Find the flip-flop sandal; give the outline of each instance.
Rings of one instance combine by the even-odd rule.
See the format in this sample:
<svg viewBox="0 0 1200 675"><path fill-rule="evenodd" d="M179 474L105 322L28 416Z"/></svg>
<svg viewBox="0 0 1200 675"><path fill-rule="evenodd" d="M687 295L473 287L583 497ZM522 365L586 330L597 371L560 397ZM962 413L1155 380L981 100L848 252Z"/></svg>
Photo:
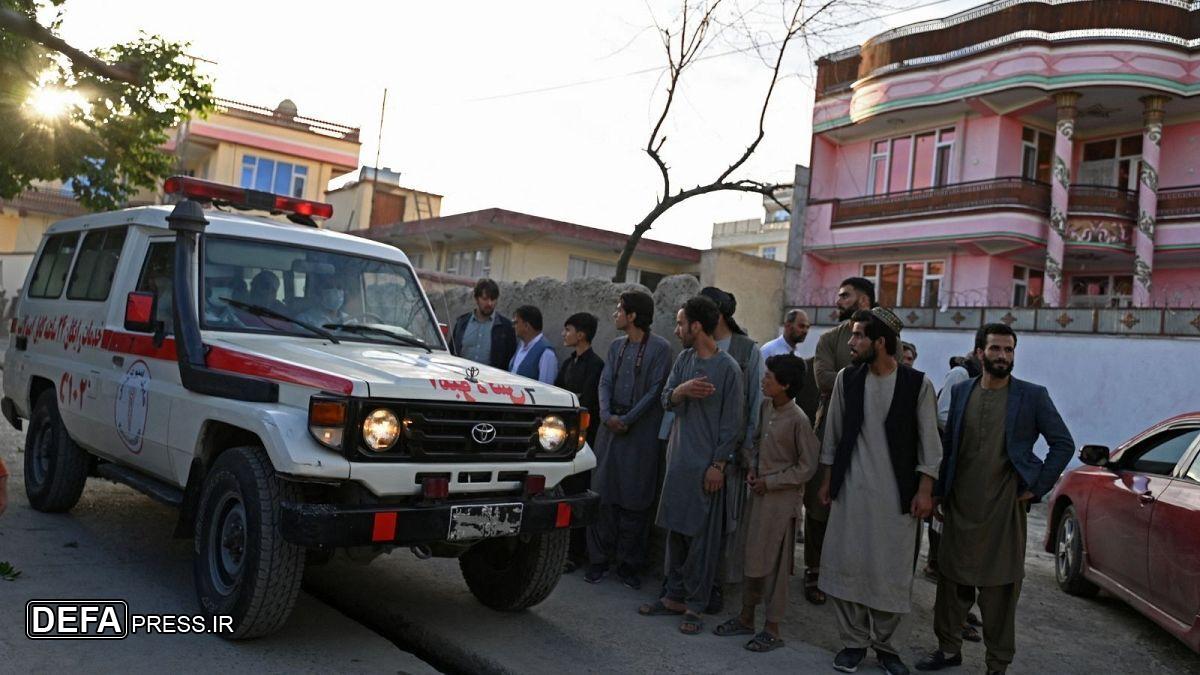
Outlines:
<svg viewBox="0 0 1200 675"><path fill-rule="evenodd" d="M703 621L700 616L691 612L686 612L684 620L680 623L679 630L682 634L690 635L699 634L703 629Z"/></svg>
<svg viewBox="0 0 1200 675"><path fill-rule="evenodd" d="M784 646L785 642L780 638L774 636L764 631L760 632L752 639L745 644L745 649L754 652L767 652L778 648Z"/></svg>
<svg viewBox="0 0 1200 675"><path fill-rule="evenodd" d="M754 629L747 626L741 622L739 618L735 617L728 620L719 625L712 631L714 635L723 636L754 635Z"/></svg>
<svg viewBox="0 0 1200 675"><path fill-rule="evenodd" d="M968 612L968 615L966 619L966 623L972 626L978 627L982 627L982 623L978 616L973 612Z"/></svg>
<svg viewBox="0 0 1200 675"><path fill-rule="evenodd" d="M672 609L664 605L660 599L651 604L644 604L638 609L638 613L644 616L665 616L670 615L672 616L684 614L684 611Z"/></svg>
<svg viewBox="0 0 1200 675"><path fill-rule="evenodd" d="M964 623L961 633L962 640L973 642L981 642L982 638L977 628L968 623Z"/></svg>

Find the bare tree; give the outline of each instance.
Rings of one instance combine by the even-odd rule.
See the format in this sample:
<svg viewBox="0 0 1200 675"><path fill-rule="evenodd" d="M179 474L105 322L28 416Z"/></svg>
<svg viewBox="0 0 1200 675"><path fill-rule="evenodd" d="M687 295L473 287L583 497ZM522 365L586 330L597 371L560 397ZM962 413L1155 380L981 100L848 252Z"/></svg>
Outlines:
<svg viewBox="0 0 1200 675"><path fill-rule="evenodd" d="M808 44L812 38L850 26L830 18L834 10L868 9L862 0L782 0L779 4L783 15L776 36L765 39L745 22L745 18L750 11L737 6L737 2L682 0L679 15L671 26L655 25L667 57L665 76L665 99L643 150L661 171L662 189L656 203L635 227L624 247L617 264L614 281L625 281L630 260L642 237L665 212L684 201L705 194L726 191L756 193L774 199L777 190L792 186L733 176L754 155L765 135L767 113L781 78L785 56L797 41ZM740 155L708 183L673 191L670 169L662 153L666 139L664 127L679 93L683 75L700 60L717 35L726 29L744 30L749 45L736 51L755 51L770 68L770 77L761 102L756 135ZM766 56L771 49L774 56Z"/></svg>

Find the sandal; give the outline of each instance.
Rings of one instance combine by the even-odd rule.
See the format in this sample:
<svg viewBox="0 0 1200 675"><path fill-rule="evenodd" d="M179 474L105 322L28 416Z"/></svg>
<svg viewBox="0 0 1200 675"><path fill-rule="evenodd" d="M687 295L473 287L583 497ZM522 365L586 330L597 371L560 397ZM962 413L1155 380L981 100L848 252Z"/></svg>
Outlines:
<svg viewBox="0 0 1200 675"><path fill-rule="evenodd" d="M753 635L754 631L752 627L747 626L740 621L740 617L735 617L726 621L719 625L712 631L714 635L723 636L749 635Z"/></svg>
<svg viewBox="0 0 1200 675"><path fill-rule="evenodd" d="M772 635L764 630L755 635L756 636L745 644L745 649L754 652L767 652L782 647L786 643L782 639Z"/></svg>
<svg viewBox="0 0 1200 675"><path fill-rule="evenodd" d="M964 622L961 632L961 636L963 640L977 643L982 641L982 638L978 629L968 622Z"/></svg>
<svg viewBox="0 0 1200 675"><path fill-rule="evenodd" d="M679 630L682 634L691 635L699 634L703 629L703 619L696 613L688 611L684 615L684 620L680 623Z"/></svg>
<svg viewBox="0 0 1200 675"><path fill-rule="evenodd" d="M966 623L969 625L977 627L981 627L982 625L981 621L977 615L973 612L968 612Z"/></svg>
<svg viewBox="0 0 1200 675"><path fill-rule="evenodd" d="M805 571L804 586L804 595L807 601L815 605L822 605L826 603L828 596L818 588L819 571L810 569Z"/></svg>
<svg viewBox="0 0 1200 675"><path fill-rule="evenodd" d="M638 608L638 613L644 616L656 616L679 615L684 614L684 611L672 609L664 605L661 599L651 604L644 604Z"/></svg>

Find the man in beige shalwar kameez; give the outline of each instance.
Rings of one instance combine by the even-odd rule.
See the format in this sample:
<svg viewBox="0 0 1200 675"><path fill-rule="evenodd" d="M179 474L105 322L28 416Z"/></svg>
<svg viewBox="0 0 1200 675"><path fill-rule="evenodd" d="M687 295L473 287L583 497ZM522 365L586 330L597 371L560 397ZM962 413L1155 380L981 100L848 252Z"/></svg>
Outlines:
<svg viewBox="0 0 1200 675"><path fill-rule="evenodd" d="M746 649L757 652L770 651L783 645L779 625L785 616L788 602L788 581L794 567L795 528L802 506L804 485L816 472L820 445L807 416L795 402L795 395L804 385L807 375L803 360L792 355L777 355L766 359L766 371L761 383L764 399L759 411L759 422L752 447L743 448L742 462L747 469L748 496L739 536L744 556L743 607L740 614L714 629L716 635L753 635L756 607L766 600L766 622L763 630L745 644Z"/></svg>

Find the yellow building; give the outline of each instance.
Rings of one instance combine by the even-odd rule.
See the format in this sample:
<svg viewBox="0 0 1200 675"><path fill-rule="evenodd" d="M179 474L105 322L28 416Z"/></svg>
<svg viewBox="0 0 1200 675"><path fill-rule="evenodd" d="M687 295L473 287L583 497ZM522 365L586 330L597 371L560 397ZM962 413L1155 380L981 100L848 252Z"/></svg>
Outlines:
<svg viewBox="0 0 1200 675"><path fill-rule="evenodd" d="M442 196L401 186L399 173L387 168L362 167L359 171L334 178L334 186L325 193L325 200L334 207L333 217L323 223L326 228L339 231L346 231L393 223L440 217Z"/></svg>
<svg viewBox="0 0 1200 675"><path fill-rule="evenodd" d="M171 133L171 139L163 149L175 155L179 173L217 182L323 201L331 178L357 170L360 145L358 128L301 116L292 101L286 99L273 109L218 98L218 108L205 119L193 119ZM43 232L55 221L88 212L73 199L71 190L60 183L42 183L10 200L0 200L0 288L11 298L22 285ZM138 195L129 205L159 202L161 195L157 190Z"/></svg>
<svg viewBox="0 0 1200 675"><path fill-rule="evenodd" d="M611 278L628 235L501 209L493 209L353 230L352 234L392 244L402 249L427 280L443 283L471 283L481 277L490 277L499 281L523 281L542 276L563 280L587 277ZM698 274L701 254L697 249L643 238L632 258L627 280L643 284L653 290L663 277L676 274Z"/></svg>

